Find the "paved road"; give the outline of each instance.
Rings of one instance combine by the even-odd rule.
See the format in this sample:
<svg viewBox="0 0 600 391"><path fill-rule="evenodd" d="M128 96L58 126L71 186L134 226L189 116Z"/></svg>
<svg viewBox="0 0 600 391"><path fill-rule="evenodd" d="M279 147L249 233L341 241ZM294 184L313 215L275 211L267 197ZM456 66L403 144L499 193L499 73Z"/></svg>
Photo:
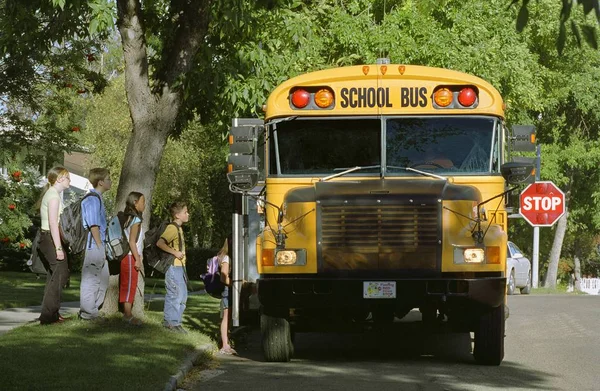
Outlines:
<svg viewBox="0 0 600 391"><path fill-rule="evenodd" d="M296 339L296 354L291 363L263 363L260 351L260 338L257 332L252 333L245 348L238 349L241 357L221 357L216 368L202 371L197 383L186 389L195 391L224 390L416 390L587 390L600 391L600 296L535 295L529 296L516 295L509 298L511 315L507 323L505 360L499 368L475 365L471 353L471 336L467 334L440 334L423 337L413 324L407 323L400 326L400 337L393 340L370 334L297 334ZM419 314L410 313L413 321Z"/></svg>

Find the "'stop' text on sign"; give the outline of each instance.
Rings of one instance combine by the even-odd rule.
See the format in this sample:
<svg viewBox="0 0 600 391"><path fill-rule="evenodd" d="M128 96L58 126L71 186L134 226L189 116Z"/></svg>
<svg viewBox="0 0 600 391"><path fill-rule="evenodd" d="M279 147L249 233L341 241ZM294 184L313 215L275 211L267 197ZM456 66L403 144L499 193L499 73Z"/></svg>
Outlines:
<svg viewBox="0 0 600 391"><path fill-rule="evenodd" d="M552 226L565 212L565 197L563 192L551 182L537 182L529 185L520 195L520 214L533 226Z"/></svg>

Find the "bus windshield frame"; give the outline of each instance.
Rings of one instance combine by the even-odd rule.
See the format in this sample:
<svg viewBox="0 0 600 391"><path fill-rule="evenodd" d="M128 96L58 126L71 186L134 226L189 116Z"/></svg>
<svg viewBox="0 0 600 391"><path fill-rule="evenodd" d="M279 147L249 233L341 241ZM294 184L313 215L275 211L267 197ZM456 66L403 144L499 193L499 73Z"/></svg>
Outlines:
<svg viewBox="0 0 600 391"><path fill-rule="evenodd" d="M440 175L481 176L499 175L502 146L499 118L488 115L450 115L446 116L373 116L351 117L295 117L268 126L269 150L268 177L320 177L332 175L358 166L363 168L346 175L353 176L379 176L383 177L414 176L419 174L404 169L408 167Z"/></svg>

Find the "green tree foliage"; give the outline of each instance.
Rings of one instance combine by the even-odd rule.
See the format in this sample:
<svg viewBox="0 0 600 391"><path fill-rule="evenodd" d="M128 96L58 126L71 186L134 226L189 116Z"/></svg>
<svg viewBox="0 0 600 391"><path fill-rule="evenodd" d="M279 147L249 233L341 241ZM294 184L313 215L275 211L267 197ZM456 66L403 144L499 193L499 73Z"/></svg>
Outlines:
<svg viewBox="0 0 600 391"><path fill-rule="evenodd" d="M226 184L225 169L226 144L222 137L210 132L196 121L192 121L181 133L178 138L170 140L167 144L154 191L152 211L157 218L167 218L169 205L175 200L184 200L189 204L190 218L188 228L195 245L205 248L218 247L229 232L231 196ZM123 76L119 76L111 81L103 94L90 99L86 108L85 127L82 131L82 141L91 153L92 159L89 165L108 167L111 171L114 183L118 181L132 128L127 105ZM114 188L105 195L113 206L116 195L116 189Z"/></svg>
<svg viewBox="0 0 600 391"><path fill-rule="evenodd" d="M598 49L598 37L597 26L600 21L600 0L561 0L561 5L559 32L555 41L558 52L562 53L567 42L567 29L571 32L576 41L577 45L581 46L583 39L591 48ZM523 31L532 18L530 10L530 0L512 0L510 6L519 5L519 13L516 22L516 28L519 32ZM587 17L583 18L572 15L581 12ZM558 5L558 0L554 2Z"/></svg>
<svg viewBox="0 0 600 391"><path fill-rule="evenodd" d="M224 137L232 117L241 116L259 117L269 92L277 85L292 76L324 68L374 62L379 57L388 57L396 63L438 66L467 72L481 77L499 89L508 104L507 118L508 124L531 123L538 125L538 136L543 145L542 180L553 180L569 194L570 215L566 243L585 230L590 241L599 234L597 182L598 118L596 85L599 77L598 51L587 45L577 46L580 37L597 35L598 28L589 6L597 13L597 2L580 2L566 14L564 6L571 1L544 0L515 2L527 8L513 7L505 0L474 1L360 0L337 1L235 0L196 2L194 12L206 26L202 39L182 46L181 38L189 35L187 19L178 17L180 9L165 1L143 2L118 0L122 32L128 32L131 10L144 21L137 43L144 47L132 57L130 34L121 35L126 47L124 72L128 75L124 85L133 125L128 121L122 91L118 101L111 97L103 110L85 117L84 129L103 129L94 142L97 158L117 173L119 160L129 155L131 160L122 165L132 186L156 189L155 211L160 210L173 196L206 201L225 191L212 183L223 176L218 172L225 162ZM75 27L58 29L52 43L39 47L40 54L76 48L81 36L81 43L110 24L104 16L116 14L115 2L56 1L53 8L48 9L49 2L12 2L40 17L78 14L75 24L82 35L73 34ZM220 214L204 204L191 208L202 211L202 229L214 228ZM513 230L519 246L528 247L518 239L529 235L529 227L515 222ZM552 230L543 229L542 259L547 256L552 240ZM111 140L114 150L100 148L106 141L106 128L120 129ZM174 138L165 151L165 160L159 165L154 163L162 157L167 135ZM582 35L563 33L573 21ZM12 31L31 31L34 38L41 36L36 28L18 30L16 21ZM556 44L564 34L565 45L561 53L556 51ZM209 242L207 234L198 233L199 242ZM30 46L11 42L26 53ZM174 56L185 54L185 67ZM130 189L123 186L122 199ZM167 120L156 113L169 113ZM25 16L13 13L15 21ZM148 140L161 139L151 146ZM170 175L161 179L162 170ZM13 91L5 88L0 95ZM152 153L154 164L147 159Z"/></svg>
<svg viewBox="0 0 600 391"><path fill-rule="evenodd" d="M13 146L36 145L55 151L69 150L77 143L72 130L80 125L63 123L56 118L67 111L72 111L69 96L101 92L106 82L96 63L96 56L103 51L98 41L106 36L90 33L90 20L112 20L103 8L94 9L100 1L61 1L35 0L26 2L15 0L1 0L0 5L0 100L0 114L14 131L2 133L2 147L9 149Z"/></svg>

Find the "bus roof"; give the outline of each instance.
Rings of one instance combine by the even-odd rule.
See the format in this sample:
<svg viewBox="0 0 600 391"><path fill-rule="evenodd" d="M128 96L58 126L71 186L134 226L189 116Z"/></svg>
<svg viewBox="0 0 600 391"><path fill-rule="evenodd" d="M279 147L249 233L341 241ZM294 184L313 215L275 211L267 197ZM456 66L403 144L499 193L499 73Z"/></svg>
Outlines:
<svg viewBox="0 0 600 391"><path fill-rule="evenodd" d="M504 118L504 105L500 94L492 85L480 78L465 73L441 68L395 64L372 64L328 69L305 74L292 78L278 86L268 98L265 117L267 120L280 117L299 116L321 116L424 115L491 115ZM445 108L434 103L434 94L442 89L450 90L454 102ZM466 87L475 92L475 103L467 107L458 104L458 95L463 94ZM328 90L333 100L329 106L322 108L316 104L315 95L320 90ZM292 94L298 90L304 90L297 94L301 106L306 103L306 107L297 107L292 102ZM319 95L327 97L327 93Z"/></svg>

